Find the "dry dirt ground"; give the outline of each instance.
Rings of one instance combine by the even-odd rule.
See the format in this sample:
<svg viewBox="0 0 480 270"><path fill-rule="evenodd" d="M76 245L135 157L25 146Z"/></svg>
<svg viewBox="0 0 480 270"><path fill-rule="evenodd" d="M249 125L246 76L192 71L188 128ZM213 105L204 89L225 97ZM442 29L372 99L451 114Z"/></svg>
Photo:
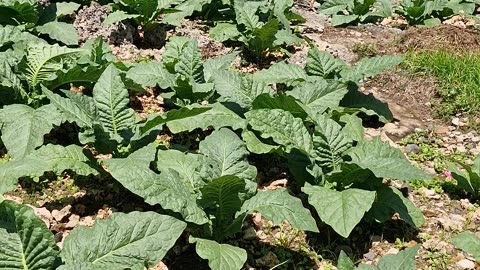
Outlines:
<svg viewBox="0 0 480 270"><path fill-rule="evenodd" d="M325 234L314 236L292 230L287 226L273 227L259 215L254 216L248 223L241 239L234 242L251 252L246 269L269 269L287 260L298 269L333 269L338 251L343 250L364 263L373 264L383 255L395 253L404 248L420 243L421 247L417 257L417 269L480 269L473 259L454 247L448 240L451 235L464 230L472 230L480 236L480 207L466 199L461 199L444 191L438 193L434 187L413 188L406 186L406 194L425 214L425 224L418 230L410 228L400 222L393 221L385 226L358 225L349 240L341 239L327 230ZM414 133L435 145L442 155L461 153L470 158L480 152L480 138L477 133L464 131L461 118L455 125L432 118L431 103L435 98L435 81L429 77L412 75L399 68L383 74L365 83L362 90L389 104L395 118L393 123L373 128L367 128L367 137L379 137L397 147L404 149L402 139ZM368 48L369 43L377 54L400 54L410 50L450 49L455 50L480 50L480 36L477 32L447 25L435 28L402 30L381 25L368 25L344 28L331 28L326 18L319 16L309 4L299 2L294 9L307 20L300 27L303 35L321 49L327 51L349 63L355 63L359 58L359 48ZM55 234L59 246L71 229L80 225L92 226L96 217L104 219L115 211L149 210L138 198L124 190L119 194L119 187L106 179L99 179L95 184L85 183L77 179L74 184L70 176L66 175L61 179L43 187L45 191L41 193L37 188L24 184L10 198L32 204L38 214ZM177 30L163 29L156 41L138 46L139 35L137 30L126 22L105 28L102 23L109 11L93 2L77 13L74 24L81 41L100 36L108 42L113 52L120 60L133 62L140 58L160 59L165 39L174 35L187 36L198 40L204 59L229 53L232 49L211 40L208 36L208 28L196 20L186 21ZM199 261L185 239L180 239L165 261L156 269L203 269L206 265ZM163 101L156 91L151 90L139 96L131 96L131 104L141 116L163 110ZM271 189L287 186L288 182L280 164L279 168L271 168L261 173L273 179L261 187ZM288 61L302 65L306 62L307 45L298 49ZM441 181L449 181L436 169L432 161L418 163L429 173L438 176ZM242 67L253 70L259 67ZM391 183L404 188L401 183Z"/></svg>

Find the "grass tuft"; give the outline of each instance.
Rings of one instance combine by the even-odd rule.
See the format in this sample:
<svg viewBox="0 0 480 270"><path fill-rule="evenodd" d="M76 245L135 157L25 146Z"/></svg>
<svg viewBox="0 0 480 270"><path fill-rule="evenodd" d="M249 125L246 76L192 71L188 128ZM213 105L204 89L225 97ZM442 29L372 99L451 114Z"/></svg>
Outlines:
<svg viewBox="0 0 480 270"><path fill-rule="evenodd" d="M404 64L408 70L415 73L422 72L436 78L438 87L437 91L442 101L436 109L436 113L440 116L445 118L460 113L465 113L473 115L480 113L480 53L475 53L467 52L460 54L442 50L438 51L431 51L415 52L407 54Z"/></svg>

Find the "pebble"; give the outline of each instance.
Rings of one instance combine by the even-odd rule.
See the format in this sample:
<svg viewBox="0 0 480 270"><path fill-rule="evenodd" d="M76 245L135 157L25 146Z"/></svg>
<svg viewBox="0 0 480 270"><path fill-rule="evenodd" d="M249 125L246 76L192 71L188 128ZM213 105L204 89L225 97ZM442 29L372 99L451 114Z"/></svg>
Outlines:
<svg viewBox="0 0 480 270"><path fill-rule="evenodd" d="M72 207L71 205L67 205L59 211L60 210L56 210L56 209L52 211L52 215L55 220L59 222L61 222L65 217L69 215Z"/></svg>
<svg viewBox="0 0 480 270"><path fill-rule="evenodd" d="M80 216L75 214L72 214L69 218L69 220L65 226L68 229L72 229L76 227L77 226L78 226L80 220Z"/></svg>
<svg viewBox="0 0 480 270"><path fill-rule="evenodd" d="M413 154L418 154L420 151L420 149L418 145L414 144L408 144L405 148L405 152L408 154L415 153Z"/></svg>
<svg viewBox="0 0 480 270"><path fill-rule="evenodd" d="M475 263L467 259L463 259L456 263L456 264L459 268L465 270L470 269L474 269L475 267Z"/></svg>
<svg viewBox="0 0 480 270"><path fill-rule="evenodd" d="M460 119L458 117L454 117L451 122L454 126L459 126L460 124Z"/></svg>
<svg viewBox="0 0 480 270"><path fill-rule="evenodd" d="M53 219L52 215L49 210L44 207L40 208L33 208L34 210L35 215L38 217L46 224L47 228L49 228L52 220Z"/></svg>
<svg viewBox="0 0 480 270"><path fill-rule="evenodd" d="M363 254L363 257L368 260L371 261L373 261L375 257L375 254L371 253L373 252L370 252Z"/></svg>

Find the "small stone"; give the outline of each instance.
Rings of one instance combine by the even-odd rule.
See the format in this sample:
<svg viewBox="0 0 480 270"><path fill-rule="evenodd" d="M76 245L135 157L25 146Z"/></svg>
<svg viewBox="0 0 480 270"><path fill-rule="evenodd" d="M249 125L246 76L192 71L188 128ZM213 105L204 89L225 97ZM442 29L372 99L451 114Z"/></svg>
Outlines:
<svg viewBox="0 0 480 270"><path fill-rule="evenodd" d="M243 234L243 239L248 240L253 240L257 239L257 235L255 229L252 227L250 227L246 229Z"/></svg>
<svg viewBox="0 0 480 270"><path fill-rule="evenodd" d="M420 149L418 145L414 144L408 144L405 148L405 152L408 154L415 153L413 154L418 154L420 151Z"/></svg>
<svg viewBox="0 0 480 270"><path fill-rule="evenodd" d="M470 269L474 269L475 267L475 263L467 259L463 259L459 261L456 264L459 268L465 270Z"/></svg>
<svg viewBox="0 0 480 270"><path fill-rule="evenodd" d="M471 141L476 143L479 142L480 142L480 136L475 136L471 138Z"/></svg>
<svg viewBox="0 0 480 270"><path fill-rule="evenodd" d="M79 224L80 218L81 217L75 214L72 214L69 218L69 220L65 226L68 229L72 229L76 227Z"/></svg>
<svg viewBox="0 0 480 270"><path fill-rule="evenodd" d="M466 153L467 151L466 147L462 145L457 145L457 151L460 153Z"/></svg>
<svg viewBox="0 0 480 270"><path fill-rule="evenodd" d="M363 257L368 260L371 261L373 261L375 257L375 254L371 253L373 252L370 252L363 254Z"/></svg>
<svg viewBox="0 0 480 270"><path fill-rule="evenodd" d="M394 247L390 248L386 253L387 254L396 254L400 251L396 248L392 248Z"/></svg>
<svg viewBox="0 0 480 270"><path fill-rule="evenodd" d="M82 218L79 223L81 225L87 226L88 227L92 227L95 222L95 221L91 216L87 216L83 218Z"/></svg>
<svg viewBox="0 0 480 270"><path fill-rule="evenodd" d="M33 208L34 210L35 215L38 217L46 224L47 228L49 228L53 218L51 213L44 207L40 208Z"/></svg>
<svg viewBox="0 0 480 270"><path fill-rule="evenodd" d="M420 191L427 197L431 197L436 195L436 192L433 190L424 188Z"/></svg>
<svg viewBox="0 0 480 270"><path fill-rule="evenodd" d="M459 126L460 124L460 119L457 117L455 117L453 118L451 123L455 126Z"/></svg>
<svg viewBox="0 0 480 270"><path fill-rule="evenodd" d="M55 220L59 222L61 222L65 217L69 215L72 207L71 205L67 205L59 211L60 210L56 210L56 209L52 211L52 215Z"/></svg>

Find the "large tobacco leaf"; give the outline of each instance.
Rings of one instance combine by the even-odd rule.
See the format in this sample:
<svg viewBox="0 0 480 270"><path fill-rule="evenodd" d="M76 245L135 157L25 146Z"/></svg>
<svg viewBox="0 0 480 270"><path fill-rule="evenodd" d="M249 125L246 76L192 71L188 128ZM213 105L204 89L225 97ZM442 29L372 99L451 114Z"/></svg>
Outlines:
<svg viewBox="0 0 480 270"><path fill-rule="evenodd" d="M142 270L146 267L149 268L158 263L173 246L182 233L186 226L186 223L169 216L159 214L152 212L132 212L127 214L121 213L115 213L105 221L98 219L93 227L89 228L82 226L72 231L65 240L61 255L63 260L67 266L73 266L77 264L84 264L89 266L88 269L123 269Z"/></svg>
<svg viewBox="0 0 480 270"><path fill-rule="evenodd" d="M336 74L346 67L345 63L339 59L333 57L330 53L321 51L315 46L311 46L307 56L307 60L305 69L308 75L319 76L325 78L332 78Z"/></svg>
<svg viewBox="0 0 480 270"><path fill-rule="evenodd" d="M247 259L247 253L244 249L227 244L221 244L214 241L205 239L197 238L190 236L189 241L191 243L196 243L196 252L202 259L206 259L209 263L209 267L213 270L241 270Z"/></svg>
<svg viewBox="0 0 480 270"><path fill-rule="evenodd" d="M258 82L249 75L240 75L238 72L222 70L212 74L212 80L214 83L216 92L222 96L219 101L226 102L232 102L236 103L245 109L250 109L255 98L260 95L265 93L268 94L273 95L273 89L262 82Z"/></svg>
<svg viewBox="0 0 480 270"><path fill-rule="evenodd" d="M254 79L258 81L270 84L271 83L279 83L289 85L293 85L303 81L307 79L307 75L303 69L299 66L294 64L289 64L285 62L279 62L266 69L254 73Z"/></svg>
<svg viewBox="0 0 480 270"><path fill-rule="evenodd" d="M274 225L281 225L285 220L294 228L307 231L318 232L318 229L315 221L308 209L304 208L300 199L290 195L286 189L277 189L279 190L259 191L256 195L244 202L240 211L237 216L241 213L251 214L255 212L259 212L267 219L273 222Z"/></svg>
<svg viewBox="0 0 480 270"><path fill-rule="evenodd" d="M452 237L450 241L458 248L469 254L470 254L476 259L474 260L480 261L480 239L473 233L469 231L466 231Z"/></svg>
<svg viewBox="0 0 480 270"><path fill-rule="evenodd" d="M93 98L98 115L98 120L106 130L116 135L121 131L129 129L135 122L134 110L128 107L129 100L128 95L128 91L122 81L119 72L112 63L104 71L93 89Z"/></svg>
<svg viewBox="0 0 480 270"><path fill-rule="evenodd" d="M308 131L304 125L302 119L296 118L289 112L278 109L258 109L256 110L251 110L245 114L249 125L255 130L259 132L262 138L272 138L277 143L284 146L286 148L286 152L290 152L294 148L304 151L306 154L310 154L313 148L312 138Z"/></svg>
<svg viewBox="0 0 480 270"><path fill-rule="evenodd" d="M144 198L146 202L152 205L159 204L162 208L174 211L180 213L186 221L198 224L205 224L208 220L203 210L197 205L195 191L190 183L180 177L179 173L170 169L159 174L157 174L150 169L150 163L154 160L156 149L149 145L136 151L125 158L115 158L104 161L106 168L115 179L132 192Z"/></svg>
<svg viewBox="0 0 480 270"><path fill-rule="evenodd" d="M349 139L344 133L341 126L336 122L331 119L321 115L316 118L316 130L313 137L313 142L315 149L315 158L320 166L334 170L338 168L343 162L344 153L353 145Z"/></svg>
<svg viewBox="0 0 480 270"><path fill-rule="evenodd" d="M348 92L347 86L337 81L328 81L319 77L308 77L306 82L298 85L291 90L287 92L287 94L294 97L298 100L301 101L310 117L314 118L318 115L323 113L329 109L337 108L343 98Z"/></svg>
<svg viewBox="0 0 480 270"><path fill-rule="evenodd" d="M431 179L422 170L415 167L408 161L400 150L392 147L376 138L371 141L364 141L360 142L348 153L352 159L352 163L356 164L362 168L371 170L377 177L384 178L388 178L409 181L407 180L424 179Z"/></svg>
<svg viewBox="0 0 480 270"><path fill-rule="evenodd" d="M371 207L375 199L376 192L358 189L348 189L340 192L319 186L313 186L307 183L301 190L307 194L308 194L308 201L315 209L323 222L329 225L340 235L347 238L356 225L360 222L364 215Z"/></svg>
<svg viewBox="0 0 480 270"><path fill-rule="evenodd" d="M343 69L341 74L343 79L349 80L357 82L366 78L372 77L377 75L384 71L392 68L398 65L403 61L402 57L398 56L378 56L370 58L363 58L353 67L347 69Z"/></svg>
<svg viewBox="0 0 480 270"><path fill-rule="evenodd" d="M5 106L0 111L0 119L2 135L1 138L7 149L10 156L15 160L21 159L43 144L45 134L49 133L53 126L59 126L63 120L62 116L53 105L45 105L37 109L34 109L28 106L20 104L15 104L13 105Z"/></svg>
<svg viewBox="0 0 480 270"><path fill-rule="evenodd" d="M27 206L19 205L10 201L4 201L0 203L0 269L23 270L45 270L54 269L54 263L58 254L58 250L53 237L43 221L36 217L32 209Z"/></svg>
<svg viewBox="0 0 480 270"><path fill-rule="evenodd" d="M200 155L196 154L186 153L181 152L177 150L169 149L171 150L162 150L158 151L157 156L157 163L156 161L157 169L161 172L168 172L168 170L175 170L183 180L185 182L190 185L192 189L203 186L205 184L203 179L198 171L201 165L200 161Z"/></svg>
<svg viewBox="0 0 480 270"><path fill-rule="evenodd" d="M31 88L34 89L42 82L50 78L63 69L69 69L76 65L76 61L84 51L80 49L73 49L57 45L53 45L38 43L30 43L27 48L27 53L20 66L21 71L25 74L28 83Z"/></svg>
<svg viewBox="0 0 480 270"><path fill-rule="evenodd" d="M249 180L251 186L254 183L257 172L256 168L248 163L247 158L249 153L246 148L242 140L232 131L225 128L213 132L210 136L206 137L204 141L200 142L199 151L206 157L203 161L208 167L206 173L209 179L214 179L223 176L230 175L237 176L243 179Z"/></svg>
<svg viewBox="0 0 480 270"><path fill-rule="evenodd" d="M290 112L294 117L299 118L303 120L307 119L308 115L304 108L303 104L300 104L294 97L281 94L274 96L267 94L261 94L255 98L252 104L252 109L279 109Z"/></svg>
<svg viewBox="0 0 480 270"><path fill-rule="evenodd" d="M188 106L187 108L192 110L197 109L205 109L206 111L191 117L180 118L168 121L166 125L173 134L186 131L190 132L198 128L205 130L211 127L218 129L222 127L230 127L235 130L246 127L246 121L233 111L220 103L213 103L215 104L205 106L201 105L196 105Z"/></svg>
<svg viewBox="0 0 480 270"><path fill-rule="evenodd" d="M69 24L64 22L53 21L36 27L36 29L39 33L48 35L52 39L59 41L66 45L78 45L78 36L73 24Z"/></svg>
<svg viewBox="0 0 480 270"><path fill-rule="evenodd" d="M394 214L398 214L400 218L413 227L419 228L423 225L424 221L423 214L420 209L416 208L414 204L406 198L403 195L400 191L394 188L383 185L377 189L377 197L368 214L370 216L379 222L384 222L392 219Z"/></svg>
<svg viewBox="0 0 480 270"><path fill-rule="evenodd" d="M89 102L90 101L87 96L82 97L66 98L54 93L46 88L42 86L42 92L59 111L62 112L67 121L74 122L80 127L92 128L94 124L95 117L96 111L94 104Z"/></svg>
<svg viewBox="0 0 480 270"><path fill-rule="evenodd" d="M208 183L201 189L202 197L200 203L207 213L210 213L216 218L212 220L213 224L213 236L218 241L222 241L225 237L229 236L229 228L233 221L236 213L242 207L242 200L240 194L248 191L245 188L245 180L235 176L222 176Z"/></svg>
<svg viewBox="0 0 480 270"><path fill-rule="evenodd" d="M153 87L158 86L163 89L165 89L173 87L175 83L175 77L170 73L163 67L162 63L153 61L143 62L136 65L128 71L126 76L130 79L141 85L144 87Z"/></svg>

